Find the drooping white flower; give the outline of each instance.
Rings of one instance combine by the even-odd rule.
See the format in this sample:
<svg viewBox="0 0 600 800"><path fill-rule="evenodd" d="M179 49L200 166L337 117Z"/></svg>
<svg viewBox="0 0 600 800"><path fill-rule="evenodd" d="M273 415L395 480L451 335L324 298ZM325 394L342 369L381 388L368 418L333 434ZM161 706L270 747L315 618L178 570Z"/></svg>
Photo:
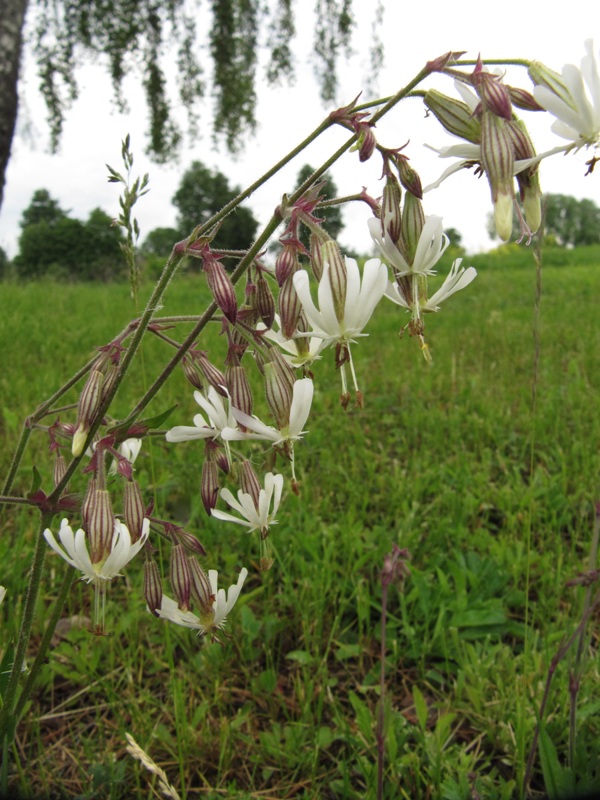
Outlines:
<svg viewBox="0 0 600 800"><path fill-rule="evenodd" d="M353 259L345 258L347 275L345 303L342 319L338 320L336 313L333 293L329 276L329 266L326 261L318 289L319 310L315 304L310 293L309 276L305 270L298 270L293 277L294 286L300 300L309 323L313 329L312 334L330 343L336 342L351 343L356 337L368 335L362 333L384 292L387 281L387 270L379 259L370 259L364 264L362 282L357 262Z"/></svg>
<svg viewBox="0 0 600 800"><path fill-rule="evenodd" d="M97 583L106 582L119 575L121 570L134 558L144 545L148 537L150 524L148 518L143 521L141 538L132 545L129 529L120 520L115 520L114 530L110 553L106 559L96 563L92 563L89 553L86 538L86 533L80 528L74 534L67 519L63 519L58 533L59 545L50 529L44 530L44 537L52 549L56 552L72 566L81 572L85 581Z"/></svg>
<svg viewBox="0 0 600 800"><path fill-rule="evenodd" d="M137 458L141 449L142 443L142 438L128 438L122 442L118 449L119 454L129 461L132 466ZM117 473L118 464L117 460L114 459L109 470L109 475L113 475Z"/></svg>
<svg viewBox="0 0 600 800"><path fill-rule="evenodd" d="M443 230L442 218L434 215L425 217L425 223L421 232L412 264L408 264L406 260L387 232L382 234L380 221L373 217L368 220L368 224L371 235L380 250L382 255L392 265L396 278L408 275L421 275L425 276L435 274L434 266L441 257L449 244L449 240Z"/></svg>
<svg viewBox="0 0 600 800"><path fill-rule="evenodd" d="M211 514L218 519L232 522L248 528L248 532L259 530L264 537L272 525L277 524L276 515L280 504L284 480L282 475L269 472L265 476L265 487L260 490L256 505L251 494L239 490L237 499L226 487L221 492L221 497L229 506L240 514L241 518L227 512L223 512L218 509L212 509Z"/></svg>
<svg viewBox="0 0 600 800"><path fill-rule="evenodd" d="M193 417L194 426L176 426L165 433L168 442L178 442L202 439L216 439L220 437L224 428L229 427L236 427L236 420L232 413L229 400L226 400L210 385L207 397L198 391L194 391L194 398L207 415L206 420L201 413Z"/></svg>
<svg viewBox="0 0 600 800"><path fill-rule="evenodd" d="M0 604L2 603L6 594L6 589L4 586L0 586Z"/></svg>
<svg viewBox="0 0 600 800"><path fill-rule="evenodd" d="M316 336L324 340L324 346L336 344L336 359L342 379L342 404L347 404L347 386L345 365L348 361L359 405L362 405L362 395L359 390L353 363L350 345L359 337L368 335L362 332L369 321L387 286L387 267L378 259L371 259L365 262L362 278L356 260L345 257L346 274L345 299L341 319L336 313L336 303L329 276L329 265L326 261L318 288L319 309L316 306L311 296L308 272L304 270L297 271L293 277L294 287L312 330L310 335Z"/></svg>
<svg viewBox="0 0 600 800"><path fill-rule="evenodd" d="M301 347L300 342L304 339L300 338L287 339L284 335L281 329L281 324L279 315L275 313L275 318L278 328L266 329L262 322L257 326L257 330L264 331L264 336L283 350L286 351L284 357L289 364L295 368L309 366L316 360L320 358L319 352L328 344L324 340L316 336L311 336L308 340L308 349Z"/></svg>
<svg viewBox="0 0 600 800"><path fill-rule="evenodd" d="M461 266L462 258L454 261L451 268L442 285L432 296L424 301L418 296L419 285L417 281L412 282L413 296L408 302L397 283L389 283L385 296L397 304L409 310L417 308L419 312L439 312L439 305L453 294L468 286L477 275L475 268L471 267L465 268Z"/></svg>
<svg viewBox="0 0 600 800"><path fill-rule="evenodd" d="M600 76L592 39L588 39L585 43L586 54L582 60L580 69L571 64L564 65L562 72L562 86L554 85L554 89L542 84L534 87L533 92L536 101L557 118L551 127L555 134L572 142L565 149L600 146Z"/></svg>
<svg viewBox="0 0 600 800"><path fill-rule="evenodd" d="M280 430L267 425L255 416L251 416L232 406L231 412L237 422L247 428L246 433L238 428L227 427L222 430L222 438L227 441L240 440L255 440L270 441L275 446L300 439L305 432L303 428L310 412L314 391L313 381L309 378L304 378L294 382L292 400L290 409L288 426Z"/></svg>
<svg viewBox="0 0 600 800"><path fill-rule="evenodd" d="M218 574L216 570L208 570L208 576L214 599L211 608L199 616L190 611L182 611L174 600L163 594L161 601L161 607L156 609L159 616L181 626L197 630L199 635L214 634L225 626L227 616L237 601L249 571L244 567L240 573L237 583L230 586L227 592L223 589L218 589Z"/></svg>

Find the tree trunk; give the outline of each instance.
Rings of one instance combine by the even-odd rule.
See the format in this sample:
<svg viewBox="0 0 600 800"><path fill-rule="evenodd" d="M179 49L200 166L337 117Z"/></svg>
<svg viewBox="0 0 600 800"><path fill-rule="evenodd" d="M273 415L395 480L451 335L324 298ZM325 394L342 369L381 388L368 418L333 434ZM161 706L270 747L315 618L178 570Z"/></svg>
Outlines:
<svg viewBox="0 0 600 800"><path fill-rule="evenodd" d="M18 106L18 83L22 44L23 27L27 8L28 0L2 0L2 11L0 15L0 209L2 204L6 170L11 150L12 140L14 135Z"/></svg>

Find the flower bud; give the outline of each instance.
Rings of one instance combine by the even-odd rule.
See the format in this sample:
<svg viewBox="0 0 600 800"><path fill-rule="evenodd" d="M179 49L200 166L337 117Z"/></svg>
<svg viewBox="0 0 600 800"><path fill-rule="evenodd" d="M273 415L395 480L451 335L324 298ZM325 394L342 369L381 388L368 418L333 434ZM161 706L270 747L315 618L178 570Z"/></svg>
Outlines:
<svg viewBox="0 0 600 800"><path fill-rule="evenodd" d="M388 175L383 191L381 211L381 218L382 236L389 236L393 243L397 244L401 236L402 225L401 204L402 191L399 183L394 175Z"/></svg>
<svg viewBox="0 0 600 800"><path fill-rule="evenodd" d="M78 407L77 426L73 436L72 449L72 455L76 457L82 454L89 431L95 419L97 411L101 402L101 397L102 385L104 378L102 372L92 369L80 396Z"/></svg>
<svg viewBox="0 0 600 800"><path fill-rule="evenodd" d="M318 281L320 281L324 270L324 260L322 250L323 244L323 240L321 236L313 232L310 235L310 261L313 274Z"/></svg>
<svg viewBox="0 0 600 800"><path fill-rule="evenodd" d="M425 216L420 199L408 191L405 196L402 218L402 240L408 263L412 264L414 260L421 233L425 224Z"/></svg>
<svg viewBox="0 0 600 800"><path fill-rule="evenodd" d="M213 613L213 607L215 599L208 577L205 573L201 566L195 558L189 557L188 562L190 577L190 582L191 598L199 607L201 611L201 616L206 614Z"/></svg>
<svg viewBox="0 0 600 800"><path fill-rule="evenodd" d="M528 73L534 84L543 86L550 90L562 100L570 106L573 106L573 99L569 90L563 80L562 76L541 63L536 61L531 63L528 69Z"/></svg>
<svg viewBox="0 0 600 800"><path fill-rule="evenodd" d="M206 550L197 537L180 527L177 527L172 534L179 544L182 544L187 550L202 556L206 556Z"/></svg>
<svg viewBox="0 0 600 800"><path fill-rule="evenodd" d="M219 490L218 470L217 465L213 460L205 459L202 466L200 495L205 511L210 516L212 509L216 508Z"/></svg>
<svg viewBox="0 0 600 800"><path fill-rule="evenodd" d="M275 274L277 282L280 287L285 283L289 276L299 269L298 254L297 246L295 242L290 242L284 244L276 260L275 267Z"/></svg>
<svg viewBox="0 0 600 800"><path fill-rule="evenodd" d="M227 382L223 373L209 361L206 352L195 350L190 353L207 381L222 397L228 397L227 388Z"/></svg>
<svg viewBox="0 0 600 800"><path fill-rule="evenodd" d="M476 67L472 75L473 85L482 102L484 111L489 111L498 116L509 121L512 117L512 108L508 89L502 81L501 77L490 72L484 71L480 61Z"/></svg>
<svg viewBox="0 0 600 800"><path fill-rule="evenodd" d="M264 366L265 388L266 397L269 408L277 423L277 428L281 430L289 425L289 416L293 393L287 376L281 366L276 362L267 362Z"/></svg>
<svg viewBox="0 0 600 800"><path fill-rule="evenodd" d="M445 129L454 135L474 144L479 144L481 139L481 124L474 116L468 105L463 102L447 96L435 90L429 90L426 94L424 100L427 107L435 116Z"/></svg>
<svg viewBox="0 0 600 800"><path fill-rule="evenodd" d="M159 570L156 562L152 559L147 559L144 564L144 573L143 586L144 594L148 608L154 616L159 617L157 610L161 608L162 598L163 593L162 588L162 583Z"/></svg>
<svg viewBox="0 0 600 800"><path fill-rule="evenodd" d="M191 593L191 579L187 556L186 555L184 546L180 544L175 544L172 548L171 552L170 569L170 582L179 607L183 611L189 610Z"/></svg>
<svg viewBox="0 0 600 800"><path fill-rule="evenodd" d="M261 274L257 280L257 295L256 299L257 307L261 320L268 329L272 328L275 316L275 301L270 287L265 277Z"/></svg>
<svg viewBox="0 0 600 800"><path fill-rule="evenodd" d="M86 514L87 533L89 544L89 551L92 564L104 562L111 552L115 526L115 518L108 490L93 488L86 499L87 503Z"/></svg>
<svg viewBox="0 0 600 800"><path fill-rule="evenodd" d="M244 366L233 366L228 368L227 373L227 385L232 405L248 415L252 415L253 400L250 386Z"/></svg>
<svg viewBox="0 0 600 800"><path fill-rule="evenodd" d="M221 262L214 258L205 257L203 263L204 271L206 275L208 284L213 294L216 303L227 319L234 325L237 317L237 301L233 285Z"/></svg>
<svg viewBox="0 0 600 800"><path fill-rule="evenodd" d="M513 105L520 109L528 111L544 111L543 107L539 105L531 93L521 88L509 86L508 90L511 101Z"/></svg>
<svg viewBox="0 0 600 800"><path fill-rule="evenodd" d="M377 144L376 138L371 126L365 123L360 126L360 131L358 140L359 160L361 162L367 161L372 155Z"/></svg>
<svg viewBox="0 0 600 800"><path fill-rule="evenodd" d="M485 111L482 116L482 137L481 150L482 164L487 175L491 190L494 207L494 215L496 230L500 238L504 241L508 241L512 230L512 213L514 192L513 187L514 150L511 138L505 120L493 113Z"/></svg>
<svg viewBox="0 0 600 800"><path fill-rule="evenodd" d="M336 242L329 238L323 245L322 250L323 259L329 266L328 276L332 292L333 303L336 316L339 322L343 322L345 311L347 276L347 271L344 259Z"/></svg>
<svg viewBox="0 0 600 800"><path fill-rule="evenodd" d="M100 404L105 401L112 389L119 376L120 371L118 365L110 365L104 373L104 378L102 382L100 397Z"/></svg>
<svg viewBox="0 0 600 800"><path fill-rule="evenodd" d="M123 508L125 523L130 533L132 544L136 542L141 538L145 516L145 510L141 491L137 480L125 481Z"/></svg>
<svg viewBox="0 0 600 800"><path fill-rule="evenodd" d="M66 472L66 462L64 457L58 451L54 463L53 476L54 486L56 487L62 480Z"/></svg>
<svg viewBox="0 0 600 800"><path fill-rule="evenodd" d="M408 163L408 158L400 156L396 162L399 173L400 181L405 190L420 199L422 199L423 194L421 181L419 176L415 169Z"/></svg>
<svg viewBox="0 0 600 800"><path fill-rule="evenodd" d="M181 361L181 367L188 382L196 389L202 392L204 391L204 384L202 380L202 374L195 362L187 353Z"/></svg>
<svg viewBox="0 0 600 800"><path fill-rule="evenodd" d="M296 329L299 316L302 309L302 305L299 299L293 284L293 275L290 275L281 287L278 298L279 312L281 323L281 329L285 337L289 339L292 338Z"/></svg>
<svg viewBox="0 0 600 800"><path fill-rule="evenodd" d="M241 491L251 496L255 506L258 509L261 485L257 475L250 462L246 459L238 465L238 475Z"/></svg>

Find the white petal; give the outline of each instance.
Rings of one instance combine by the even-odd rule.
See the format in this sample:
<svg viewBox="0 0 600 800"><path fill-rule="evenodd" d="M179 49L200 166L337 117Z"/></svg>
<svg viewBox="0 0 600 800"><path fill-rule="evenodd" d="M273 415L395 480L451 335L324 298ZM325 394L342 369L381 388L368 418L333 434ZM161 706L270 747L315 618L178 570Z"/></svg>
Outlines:
<svg viewBox="0 0 600 800"><path fill-rule="evenodd" d="M290 408L289 425L289 430L290 438L296 438L303 432L303 428L308 418L312 403L314 391L314 386L313 382L309 377L295 381L293 388L293 395Z"/></svg>

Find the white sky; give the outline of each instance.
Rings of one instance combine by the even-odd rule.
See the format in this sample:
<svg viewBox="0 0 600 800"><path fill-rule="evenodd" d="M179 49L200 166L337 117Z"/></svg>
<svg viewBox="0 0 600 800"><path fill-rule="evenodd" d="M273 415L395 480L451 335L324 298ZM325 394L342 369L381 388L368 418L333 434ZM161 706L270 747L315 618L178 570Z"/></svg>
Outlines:
<svg viewBox="0 0 600 800"><path fill-rule="evenodd" d="M106 163L120 170L121 139L129 132L135 157L135 174L150 172L150 191L135 208L144 238L152 228L174 224L176 212L170 202L184 171L195 158L225 173L233 185L247 186L307 135L331 109L322 107L308 54L311 47L313 22L308 2L296 3L299 33L296 43L297 77L294 87L260 89L258 114L260 129L237 160L212 146L207 113L203 115L207 133L193 145L182 150L178 165L152 164L144 154L146 115L142 92L134 78L125 85L131 113L119 115L112 100L112 89L102 65L86 66L80 73L80 97L67 116L59 155L49 155L45 108L37 87L35 64L26 57L21 85L21 107L0 217L0 246L11 256L16 254L20 217L36 189L46 188L72 216L83 219L97 206L117 216L119 187L106 181ZM584 53L583 40L595 36L596 51L600 45L600 30L590 29L590 23L598 19L595 0L577 0L577 14L562 6L552 15L548 3L537 0L512 0L484 5L479 0L409 3L385 0L386 12L382 34L387 59L378 81L379 97L394 93L429 60L449 50L467 50L467 57L504 58L508 57L538 59L559 72L567 61L578 65ZM491 208L488 184L465 170L425 197L425 213L442 215L446 227L457 227L469 252L477 252L493 246L485 233L486 218ZM411 140L405 151L425 185L436 179L449 163L424 148L425 142L438 147L459 142L444 131L433 118L425 120L423 101L409 98L377 125L378 140L387 147L397 147ZM348 137L346 130L333 129L292 163L270 186L254 194L249 203L259 221L265 223L285 192L293 189L298 171L307 162L316 167ZM585 177L584 153L574 156L555 155L541 165L542 190L590 198L600 204L600 173ZM339 70L342 78L337 106L347 103L362 90L368 62L373 3L354 1L359 20L353 39L354 57ZM381 160L375 156L360 166L356 152L346 155L332 171L340 195L356 193L365 185L372 196L380 195ZM346 226L339 239L360 252L371 252L371 243L365 222L370 213L364 204L354 204L345 214ZM550 131L551 115L522 113L539 152L561 143ZM510 69L507 82L531 88L525 69ZM425 84L453 94L452 80L436 75Z"/></svg>

